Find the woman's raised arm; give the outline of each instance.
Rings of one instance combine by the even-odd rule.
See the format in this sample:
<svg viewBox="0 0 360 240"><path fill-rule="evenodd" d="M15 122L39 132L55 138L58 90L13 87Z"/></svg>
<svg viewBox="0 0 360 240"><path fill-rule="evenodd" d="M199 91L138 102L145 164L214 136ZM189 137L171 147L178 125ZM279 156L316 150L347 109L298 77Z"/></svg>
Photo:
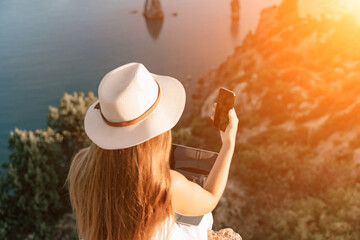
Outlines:
<svg viewBox="0 0 360 240"><path fill-rule="evenodd" d="M199 185L187 180L183 175L175 171L171 171L172 183L171 187L172 197L172 203L174 211L184 215L193 216L206 214L214 209L219 201L222 195L226 185L231 162L235 146L236 132L237 134L238 119L234 109L231 109L228 114L229 118L229 124L224 132L220 131L221 139L223 144L215 163L211 170L203 188L199 186Z"/></svg>

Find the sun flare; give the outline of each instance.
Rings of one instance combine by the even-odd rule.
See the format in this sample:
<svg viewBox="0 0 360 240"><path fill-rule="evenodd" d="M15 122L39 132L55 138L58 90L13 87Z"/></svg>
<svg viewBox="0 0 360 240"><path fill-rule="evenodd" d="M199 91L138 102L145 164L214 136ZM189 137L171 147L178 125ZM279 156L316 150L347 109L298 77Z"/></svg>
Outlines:
<svg viewBox="0 0 360 240"><path fill-rule="evenodd" d="M298 0L298 9L300 17L309 17L313 18L318 19L324 18L339 19L345 14L349 14L353 16L360 25L360 0L349 0L345 1L341 0Z"/></svg>
<svg viewBox="0 0 360 240"><path fill-rule="evenodd" d="M348 5L348 7L354 10L359 10L360 8L360 0L348 0L344 2L346 3L344 4Z"/></svg>

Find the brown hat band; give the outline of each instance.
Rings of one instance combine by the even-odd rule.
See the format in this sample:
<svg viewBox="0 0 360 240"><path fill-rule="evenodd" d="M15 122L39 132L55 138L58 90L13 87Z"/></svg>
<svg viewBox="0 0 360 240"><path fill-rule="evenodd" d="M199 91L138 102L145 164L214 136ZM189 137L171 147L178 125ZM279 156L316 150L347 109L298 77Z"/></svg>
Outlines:
<svg viewBox="0 0 360 240"><path fill-rule="evenodd" d="M95 105L94 109L98 109L105 123L113 127L123 127L133 125L143 120L153 112L158 104L160 100L161 94L161 89L158 83L156 82L158 86L158 95L156 100L152 106L146 111L143 114L136 118L128 121L120 122L111 122L106 119L103 115L101 111L100 102Z"/></svg>

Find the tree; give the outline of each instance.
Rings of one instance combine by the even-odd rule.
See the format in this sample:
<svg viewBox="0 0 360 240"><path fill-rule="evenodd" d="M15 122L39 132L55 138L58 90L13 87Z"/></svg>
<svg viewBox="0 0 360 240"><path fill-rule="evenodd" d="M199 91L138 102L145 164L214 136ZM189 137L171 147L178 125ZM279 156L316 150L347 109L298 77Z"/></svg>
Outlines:
<svg viewBox="0 0 360 240"><path fill-rule="evenodd" d="M70 94L65 93L58 108L50 106L48 116L48 128L34 131L20 130L16 128L11 132L9 140L9 148L11 152L8 163L4 164L7 175L0 177L0 220L0 239L52 239L56 238L67 239L71 238L73 232L67 233L60 225L64 218L69 218L66 214L71 211L66 185L66 178L72 156L80 149L88 145L90 141L85 134L83 121L88 108L96 99L93 93L89 92L87 97L83 92Z"/></svg>
<svg viewBox="0 0 360 240"><path fill-rule="evenodd" d="M63 96L58 107L49 106L49 111L47 120L48 126L54 129L55 131L63 136L63 140L61 144L61 147L69 163L76 152L80 150L80 149L89 145L90 141L87 136L84 129L84 118L88 108L97 100L93 92L88 92L87 96L82 92L79 93L75 92L72 95L67 93Z"/></svg>
<svg viewBox="0 0 360 240"><path fill-rule="evenodd" d="M0 239L50 239L56 230L54 225L57 221L68 208L68 204L67 195L63 179L65 178L67 170L63 155L59 155L59 143L63 140L62 136L50 128L33 131L20 130L16 129L10 133L9 144L9 148L12 152L9 157L9 162L3 165L7 171L7 175L1 179L0 186L1 193L0 200L0 212L2 221L0 221Z"/></svg>

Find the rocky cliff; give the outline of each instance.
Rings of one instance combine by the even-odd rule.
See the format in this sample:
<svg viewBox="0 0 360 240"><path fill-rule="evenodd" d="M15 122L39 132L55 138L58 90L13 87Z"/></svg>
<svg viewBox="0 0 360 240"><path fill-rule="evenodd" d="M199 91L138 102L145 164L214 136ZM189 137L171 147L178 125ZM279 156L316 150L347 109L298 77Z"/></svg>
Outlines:
<svg viewBox="0 0 360 240"><path fill-rule="evenodd" d="M202 90L199 103L201 115L205 117L211 114L212 103L216 100L217 89L222 86L232 89L236 94L236 109L240 119L240 127L239 142L244 144L265 132L278 130L294 136L297 144L311 144L317 152L316 160L320 161L325 159L327 155L337 156L352 155L353 149L359 147L360 117L358 113L360 109L360 48L356 41L360 36L360 28L350 16L344 16L341 20L335 21L327 20L319 21L298 17L296 12L281 12L281 7L274 7L263 10L256 32L247 36L244 42L217 70L210 73L199 81Z"/></svg>
<svg viewBox="0 0 360 240"><path fill-rule="evenodd" d="M213 71L199 80L197 95L193 96L197 107L197 113L206 118L212 114L212 105L216 99L218 88L223 87L233 90L236 94L236 110L239 117L238 152L240 156L235 156L236 161L248 161L245 166L255 171L243 172L244 176L254 178L247 182L238 170L243 169L248 170L239 163L235 174L233 171L223 198L215 212L215 227L221 228L229 226L240 232L247 239L264 239L265 233L261 230L270 225L268 212L273 208L284 208L279 201L289 198L295 198L319 194L332 186L341 186L348 183L351 179L358 179L360 172L359 149L360 145L360 46L357 42L360 37L360 27L352 16L346 15L334 20L330 19L299 18L295 5L284 0L281 5L266 9L262 12L258 27L254 33L249 33L242 45L236 48L233 55L228 57L226 61ZM252 201L267 205L267 209L253 205ZM257 160L267 154L272 157ZM293 163L284 161L293 158ZM258 186L252 183L259 181ZM253 193L260 190L264 192ZM253 150L249 151L250 145Z"/></svg>

